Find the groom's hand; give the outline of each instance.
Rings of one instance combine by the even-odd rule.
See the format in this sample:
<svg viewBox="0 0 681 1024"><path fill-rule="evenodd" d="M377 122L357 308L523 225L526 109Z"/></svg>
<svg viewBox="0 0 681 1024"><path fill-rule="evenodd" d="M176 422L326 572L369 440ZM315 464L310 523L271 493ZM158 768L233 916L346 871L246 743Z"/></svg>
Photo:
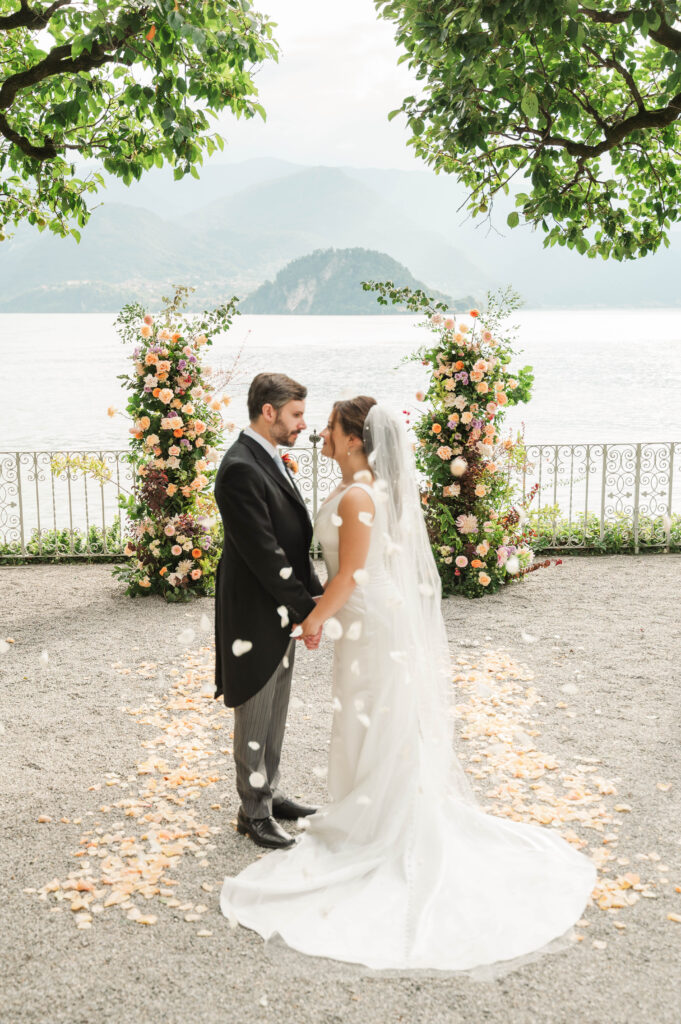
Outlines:
<svg viewBox="0 0 681 1024"><path fill-rule="evenodd" d="M305 645L308 650L316 650L319 646L322 634L322 630L321 626L319 630L316 634L309 636L303 636L302 638Z"/></svg>

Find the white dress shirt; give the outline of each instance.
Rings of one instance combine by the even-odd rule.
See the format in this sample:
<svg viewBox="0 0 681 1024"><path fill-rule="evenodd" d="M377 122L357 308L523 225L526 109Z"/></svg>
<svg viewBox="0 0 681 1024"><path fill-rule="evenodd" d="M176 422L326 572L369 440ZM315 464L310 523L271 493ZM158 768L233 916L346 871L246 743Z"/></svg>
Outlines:
<svg viewBox="0 0 681 1024"><path fill-rule="evenodd" d="M258 442L272 458L286 480L292 485L291 481L283 461L275 445L256 431L249 425L242 430L245 435Z"/></svg>

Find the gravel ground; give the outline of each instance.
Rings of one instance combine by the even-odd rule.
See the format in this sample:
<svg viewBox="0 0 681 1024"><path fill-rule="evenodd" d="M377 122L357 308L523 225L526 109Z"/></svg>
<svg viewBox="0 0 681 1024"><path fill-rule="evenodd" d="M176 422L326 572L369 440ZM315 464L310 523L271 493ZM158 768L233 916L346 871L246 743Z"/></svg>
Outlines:
<svg viewBox="0 0 681 1024"><path fill-rule="evenodd" d="M653 851L670 867L658 899L644 899L622 912L628 928L615 930L613 912L589 908L585 941L490 983L464 978L343 977L312 963L302 973L268 954L258 936L244 929L231 930L216 908L220 879L245 867L257 851L230 826L237 806L229 757L224 762L220 810L210 809L216 793L201 794L197 809L206 823L223 826L208 857L184 857L175 872L180 898L211 904L201 921L213 936L200 938L179 912L156 904L157 926L140 928L115 909L105 912L89 931L76 930L70 913L22 892L71 871L82 828L60 817L97 823L103 793L87 789L111 771L134 782L145 734L123 708L166 691L172 667L182 665L183 647L172 636L213 616L213 601L204 598L189 606L167 605L160 599L128 600L105 565L1 567L0 638L15 640L0 660L2 779L0 866L0 1018L4 1024L110 1024L190 1024L287 1020L297 1024L398 1024L479 1024L623 1024L636 1021L676 1024L681 1020L681 926L666 919L681 909L681 775L679 756L681 733L681 555L564 559L564 565L533 573L520 585L479 601L449 600L445 612L453 648L505 650L532 670L544 701L534 709L543 748L567 766L582 758L600 757L602 774L616 781L619 799L632 807L620 825L618 855L632 857ZM314 655L299 647L282 778L290 793L322 802L325 784L310 769L325 762L330 720L329 643ZM147 680L134 671L144 661L158 664ZM117 661L134 670L125 676L110 666ZM561 686L577 684L577 694L566 699ZM206 880L216 886L212 896L200 888ZM38 659L44 649L50 656L45 668ZM54 818L48 825L36 821L44 813Z"/></svg>

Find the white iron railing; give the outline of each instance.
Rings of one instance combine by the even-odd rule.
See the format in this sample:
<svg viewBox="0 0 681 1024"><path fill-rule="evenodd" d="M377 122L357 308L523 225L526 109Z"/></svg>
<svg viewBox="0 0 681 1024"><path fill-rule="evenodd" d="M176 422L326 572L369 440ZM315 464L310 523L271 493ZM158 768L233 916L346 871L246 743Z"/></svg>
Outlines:
<svg viewBox="0 0 681 1024"><path fill-rule="evenodd" d="M544 548L590 550L598 547L612 523L627 523L631 539L630 550L652 549L667 550L678 546L672 539L671 517L681 513L681 442L643 443L531 444L527 446L527 466L516 482L524 497L529 495L535 483L540 485L529 509L544 510L541 533ZM118 508L118 495L132 490L133 470L126 450L93 450L0 452L0 559L6 562L55 557L55 535L61 533L61 557L108 557L121 554L129 531L125 513ZM320 457L319 434L310 434L310 445L292 450L300 468L296 481L313 517L338 476L335 462ZM51 470L55 459L66 456L101 459L107 468L107 479L95 480L68 467L56 475ZM116 516L120 527L114 531Z"/></svg>

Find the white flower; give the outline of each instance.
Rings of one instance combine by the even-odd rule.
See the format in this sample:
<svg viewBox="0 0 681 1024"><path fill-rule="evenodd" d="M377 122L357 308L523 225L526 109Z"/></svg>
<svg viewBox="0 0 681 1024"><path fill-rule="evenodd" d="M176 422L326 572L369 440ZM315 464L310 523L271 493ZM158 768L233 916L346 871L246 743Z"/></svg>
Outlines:
<svg viewBox="0 0 681 1024"><path fill-rule="evenodd" d="M176 571L179 576L182 577L188 574L194 566L194 561L191 559L183 559L177 564Z"/></svg>
<svg viewBox="0 0 681 1024"><path fill-rule="evenodd" d="M462 411L466 406L468 404L468 400L464 394L455 397L451 404L456 408Z"/></svg>
<svg viewBox="0 0 681 1024"><path fill-rule="evenodd" d="M456 457L450 464L450 471L453 475L458 477L464 475L468 468L468 463L463 457Z"/></svg>

